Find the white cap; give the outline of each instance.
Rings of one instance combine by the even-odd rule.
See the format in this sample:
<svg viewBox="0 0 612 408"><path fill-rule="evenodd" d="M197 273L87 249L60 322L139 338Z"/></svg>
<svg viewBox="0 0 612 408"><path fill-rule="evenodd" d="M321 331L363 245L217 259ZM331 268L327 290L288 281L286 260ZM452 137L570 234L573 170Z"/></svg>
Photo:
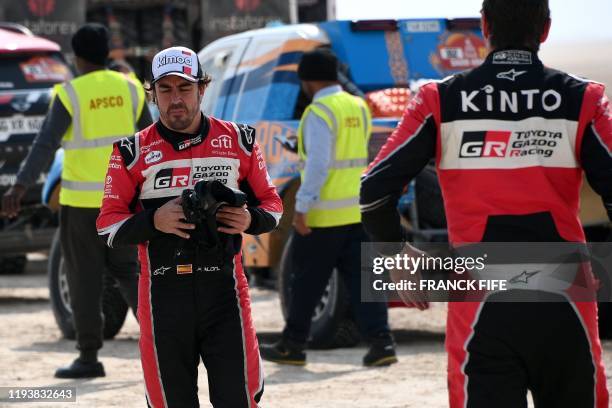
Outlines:
<svg viewBox="0 0 612 408"><path fill-rule="evenodd" d="M191 82L196 82L203 77L197 55L194 51L185 47L171 47L161 51L154 56L152 63L152 72L153 78L151 82L152 84L164 77L170 75L179 76Z"/></svg>

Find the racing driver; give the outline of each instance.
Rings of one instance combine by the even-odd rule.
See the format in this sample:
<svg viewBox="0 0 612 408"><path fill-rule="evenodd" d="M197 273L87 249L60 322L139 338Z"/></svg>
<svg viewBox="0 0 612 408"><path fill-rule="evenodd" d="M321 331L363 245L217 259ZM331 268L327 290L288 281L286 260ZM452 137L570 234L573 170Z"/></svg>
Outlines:
<svg viewBox="0 0 612 408"><path fill-rule="evenodd" d="M116 142L109 163L101 212L97 224L98 232L109 246L138 244L141 267L139 293L140 353L146 387L147 404L152 407L199 407L197 380L199 360L203 361L208 372L210 400L214 407L257 407L263 391L263 377L256 336L251 317L249 293L240 255L241 233L260 234L275 228L282 213L282 203L269 177L253 128L205 116L200 110L200 104L210 77L203 73L196 54L185 47L171 47L156 54L152 62L151 92L160 112L160 120L132 137ZM201 240L197 223L187 223L181 204L181 193L201 179L213 179L248 194L248 206L240 207L223 206L216 214L216 230L222 244L212 246Z"/></svg>
<svg viewBox="0 0 612 408"><path fill-rule="evenodd" d="M363 175L360 201L364 226L377 242L401 242L403 237L396 205L403 188L431 159L435 161L444 199L450 242L454 245L481 242L585 242L585 236L578 217L580 189L584 172L593 189L602 197L610 217L612 213L612 116L603 85L545 67L538 57L539 45L547 39L551 22L548 0L484 0L482 7L482 30L490 51L483 64L475 69L423 86L410 103L398 127ZM597 305L593 302L575 302L567 300L554 303L449 302L447 334L449 400L451 408L527 408L527 391L531 390L535 407L574 408L608 408L608 396L597 323ZM405 294L401 297L421 309L428 305ZM413 252L410 246L404 246L404 253Z"/></svg>

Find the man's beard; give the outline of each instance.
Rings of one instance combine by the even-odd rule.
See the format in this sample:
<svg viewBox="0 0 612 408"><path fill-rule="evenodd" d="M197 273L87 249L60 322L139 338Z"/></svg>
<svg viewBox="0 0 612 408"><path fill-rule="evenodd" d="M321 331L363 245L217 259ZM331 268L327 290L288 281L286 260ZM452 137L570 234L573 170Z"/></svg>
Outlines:
<svg viewBox="0 0 612 408"><path fill-rule="evenodd" d="M166 112L164 118L167 123L167 127L173 130L181 131L189 127L193 122L197 114L197 110L189 110L184 103L179 105L171 105ZM181 117L177 117L168 113L173 109L184 109L187 113Z"/></svg>

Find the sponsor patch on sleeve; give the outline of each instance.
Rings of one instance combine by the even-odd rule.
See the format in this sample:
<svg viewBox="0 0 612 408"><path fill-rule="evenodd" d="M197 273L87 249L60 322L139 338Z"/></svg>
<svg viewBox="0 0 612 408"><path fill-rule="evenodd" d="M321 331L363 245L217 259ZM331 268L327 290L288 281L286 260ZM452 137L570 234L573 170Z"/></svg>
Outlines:
<svg viewBox="0 0 612 408"><path fill-rule="evenodd" d="M139 155L138 140L137 135L130 137L125 137L114 143L118 148L120 153L127 168L130 169L138 159Z"/></svg>
<svg viewBox="0 0 612 408"><path fill-rule="evenodd" d="M255 142L256 133L255 128L245 124L235 124L236 129L238 133L239 141L240 145L242 149L247 155L251 154L253 150L253 146Z"/></svg>

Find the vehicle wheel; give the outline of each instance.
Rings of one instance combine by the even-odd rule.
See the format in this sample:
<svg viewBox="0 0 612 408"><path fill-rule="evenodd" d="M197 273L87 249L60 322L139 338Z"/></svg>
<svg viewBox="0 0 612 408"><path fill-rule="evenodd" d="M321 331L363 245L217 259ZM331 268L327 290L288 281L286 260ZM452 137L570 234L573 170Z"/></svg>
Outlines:
<svg viewBox="0 0 612 408"><path fill-rule="evenodd" d="M352 347L360 342L360 334L352 317L348 294L343 281L340 277L337 270L334 270L329 282L315 310L312 320L310 336L308 341L311 348L322 349L345 347ZM293 239L291 234L284 248L280 264L281 268L279 278L279 290L282 310L284 318L287 319L291 298L291 290L293 275L293 266L291 260L291 252Z"/></svg>
<svg viewBox="0 0 612 408"><path fill-rule="evenodd" d="M250 287L254 287L273 290L277 289L276 285L277 281L276 276L272 275L272 268L268 267L249 267L244 269L248 279Z"/></svg>
<svg viewBox="0 0 612 408"><path fill-rule="evenodd" d="M20 256L4 257L0 257L0 274L5 275L9 275L20 274L24 273L27 262L27 257L24 255L18 255Z"/></svg>
<svg viewBox="0 0 612 408"><path fill-rule="evenodd" d="M49 290L52 309L57 325L65 338L72 340L76 338L68 288L68 282L66 278L66 272L60 244L59 228L53 240L50 252L48 264ZM121 295L116 283L110 276L105 276L102 298L102 309L104 317L104 323L103 334L105 339L112 339L120 330L125 320L128 308L127 304Z"/></svg>

